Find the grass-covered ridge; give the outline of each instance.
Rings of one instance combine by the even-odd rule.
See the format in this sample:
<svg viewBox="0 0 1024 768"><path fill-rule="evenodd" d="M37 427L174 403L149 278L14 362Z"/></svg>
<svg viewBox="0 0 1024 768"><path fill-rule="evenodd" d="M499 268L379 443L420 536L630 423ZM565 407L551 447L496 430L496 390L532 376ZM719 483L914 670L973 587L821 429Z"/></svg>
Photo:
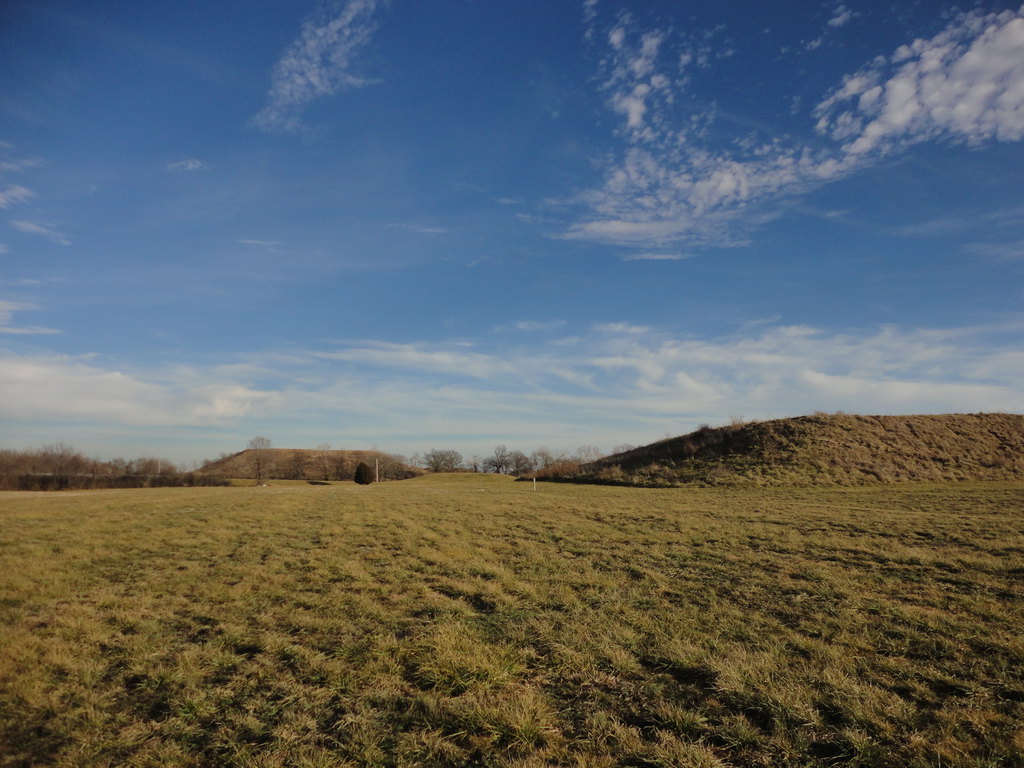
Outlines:
<svg viewBox="0 0 1024 768"><path fill-rule="evenodd" d="M350 485L0 495L0 765L155 766L808 766L1019 766L1024 752L1024 594L1024 484L999 484L844 488L645 490L597 486L529 485L491 476L448 475L361 488Z"/></svg>
<svg viewBox="0 0 1024 768"><path fill-rule="evenodd" d="M718 428L704 427L692 433L667 439L606 458L568 471L540 472L537 477L654 486L687 484L720 485L818 484L829 485L853 485L871 483L1024 479L1024 416L1013 414L956 414L901 416L866 416L842 414L816 414L808 416L759 422L737 423Z"/></svg>

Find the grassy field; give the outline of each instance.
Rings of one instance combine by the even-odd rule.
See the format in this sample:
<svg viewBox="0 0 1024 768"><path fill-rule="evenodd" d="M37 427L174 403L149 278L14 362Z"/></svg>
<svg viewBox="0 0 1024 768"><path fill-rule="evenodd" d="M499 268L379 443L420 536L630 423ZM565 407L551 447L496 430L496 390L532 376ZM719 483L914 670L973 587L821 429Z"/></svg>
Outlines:
<svg viewBox="0 0 1024 768"><path fill-rule="evenodd" d="M361 488L353 485L0 494L0 766L521 766L1024 766L1024 484L878 486L840 489L659 490L521 483L489 476L455 474Z"/></svg>

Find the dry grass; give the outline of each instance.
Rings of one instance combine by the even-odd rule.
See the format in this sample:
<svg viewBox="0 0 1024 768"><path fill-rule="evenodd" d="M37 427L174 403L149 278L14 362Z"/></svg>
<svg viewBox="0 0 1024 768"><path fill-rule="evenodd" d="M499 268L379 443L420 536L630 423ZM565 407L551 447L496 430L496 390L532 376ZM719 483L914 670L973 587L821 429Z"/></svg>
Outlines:
<svg viewBox="0 0 1024 768"><path fill-rule="evenodd" d="M362 488L353 485L115 491L66 494L0 494L0 765L5 766L676 766L1021 766L1024 749L1024 484L877 487L850 489L652 490L518 483L491 476L448 475Z"/></svg>
<svg viewBox="0 0 1024 768"><path fill-rule="evenodd" d="M537 476L549 475L553 479L660 487L688 484L707 485L859 485L875 483L1024 480L1024 415L996 413L898 416L863 416L838 413L748 423L738 421L721 428L704 427L688 435L670 438L562 472L542 471Z"/></svg>

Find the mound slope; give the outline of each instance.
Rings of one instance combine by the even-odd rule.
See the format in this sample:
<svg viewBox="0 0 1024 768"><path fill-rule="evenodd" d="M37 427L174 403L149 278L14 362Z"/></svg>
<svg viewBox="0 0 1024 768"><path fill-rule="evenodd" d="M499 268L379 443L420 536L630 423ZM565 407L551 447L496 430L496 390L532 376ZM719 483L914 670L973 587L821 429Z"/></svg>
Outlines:
<svg viewBox="0 0 1024 768"><path fill-rule="evenodd" d="M766 485L800 483L838 485L915 481L1024 479L1024 415L997 413L893 416L869 416L838 414L817 414L794 418L731 425L719 428L704 427L690 434L664 440L583 465L573 480L655 486L682 484L723 485Z"/></svg>
<svg viewBox="0 0 1024 768"><path fill-rule="evenodd" d="M271 448L263 451L269 479L346 480L351 480L357 465L363 462L374 468L378 461L382 479L401 479L419 474L415 469L408 466L398 457L372 450L347 450L337 449L324 451L308 449L285 449ZM215 472L231 478L254 478L254 451L247 449L237 453L205 464L202 472Z"/></svg>

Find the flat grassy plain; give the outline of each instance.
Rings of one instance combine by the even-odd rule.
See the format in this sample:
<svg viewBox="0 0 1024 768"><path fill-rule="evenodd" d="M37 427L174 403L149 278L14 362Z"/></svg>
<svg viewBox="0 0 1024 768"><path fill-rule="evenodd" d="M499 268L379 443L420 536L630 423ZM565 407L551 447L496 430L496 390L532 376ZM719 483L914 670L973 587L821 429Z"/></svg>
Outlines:
<svg viewBox="0 0 1024 768"><path fill-rule="evenodd" d="M449 475L371 486L340 485L0 494L0 765L7 766L637 766L1021 766L1024 752L1024 483L765 489L647 489L519 483L493 476Z"/></svg>

